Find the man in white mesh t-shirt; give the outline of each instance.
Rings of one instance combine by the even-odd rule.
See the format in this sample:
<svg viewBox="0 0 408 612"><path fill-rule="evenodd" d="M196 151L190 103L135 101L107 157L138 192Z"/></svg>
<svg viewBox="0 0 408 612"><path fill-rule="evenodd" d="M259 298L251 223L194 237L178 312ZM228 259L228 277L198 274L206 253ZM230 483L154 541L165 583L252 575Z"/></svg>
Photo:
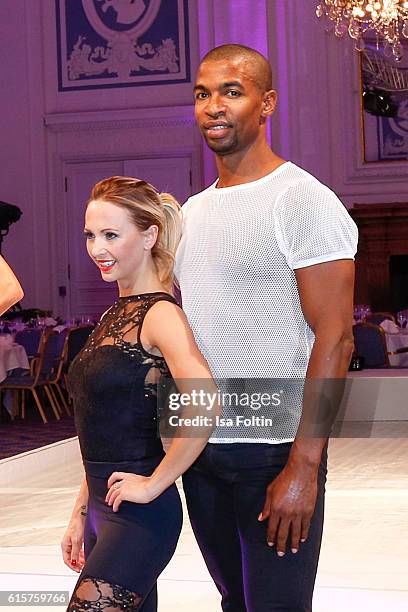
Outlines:
<svg viewBox="0 0 408 612"><path fill-rule="evenodd" d="M352 307L357 228L334 193L303 169L278 157L266 143L266 122L275 109L276 99L269 62L256 51L237 45L224 45L209 52L200 63L195 88L196 121L207 144L215 153L219 177L213 185L189 199L183 208L183 234L176 258L176 273L181 289L183 305L197 342L214 375L229 390L263 390L275 380L294 382L287 385L287 411L279 415L277 427L264 427L264 423L234 419L234 407L226 406L231 426L217 428L201 456L184 477L184 487L192 526L209 570L222 596L222 610L232 612L310 611L322 535L327 436L300 435L298 427L304 407L295 381L345 378L352 351Z"/></svg>

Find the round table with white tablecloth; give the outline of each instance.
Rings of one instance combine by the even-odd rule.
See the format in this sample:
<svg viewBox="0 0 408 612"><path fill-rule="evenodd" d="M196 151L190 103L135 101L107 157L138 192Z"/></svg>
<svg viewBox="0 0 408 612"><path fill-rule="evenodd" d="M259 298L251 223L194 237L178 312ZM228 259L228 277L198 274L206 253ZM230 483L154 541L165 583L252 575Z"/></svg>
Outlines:
<svg viewBox="0 0 408 612"><path fill-rule="evenodd" d="M0 335L0 382L4 381L9 372L17 368L29 369L29 364L27 355L24 347L18 344L14 343L13 337L10 335Z"/></svg>
<svg viewBox="0 0 408 612"><path fill-rule="evenodd" d="M394 352L401 348L408 347L408 330L404 329L397 332L391 333L385 333L386 339L387 350L390 352ZM408 352L395 355L389 355L389 359L391 366L403 367L408 368Z"/></svg>

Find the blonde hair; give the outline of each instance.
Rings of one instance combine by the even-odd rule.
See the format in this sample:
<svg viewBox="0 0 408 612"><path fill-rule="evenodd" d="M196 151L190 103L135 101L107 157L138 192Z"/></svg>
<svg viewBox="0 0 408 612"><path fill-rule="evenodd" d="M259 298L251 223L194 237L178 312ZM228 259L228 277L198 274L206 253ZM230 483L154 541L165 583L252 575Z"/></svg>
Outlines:
<svg viewBox="0 0 408 612"><path fill-rule="evenodd" d="M115 176L99 181L93 188L86 205L95 200L106 201L125 209L129 214L131 220L140 231L144 231L154 224L158 227L158 235L155 243L151 250L152 257L156 267L160 281L170 292L173 288L174 280L173 270L175 253L181 236L181 223L180 206L175 198L171 194L158 192L151 184L139 179L129 177Z"/></svg>

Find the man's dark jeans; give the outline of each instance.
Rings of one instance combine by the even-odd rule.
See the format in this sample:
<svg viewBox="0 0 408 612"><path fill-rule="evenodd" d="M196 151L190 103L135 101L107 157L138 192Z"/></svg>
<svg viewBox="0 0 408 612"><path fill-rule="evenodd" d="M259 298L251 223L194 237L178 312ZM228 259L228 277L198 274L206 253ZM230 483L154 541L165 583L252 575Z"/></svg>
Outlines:
<svg viewBox="0 0 408 612"><path fill-rule="evenodd" d="M292 443L274 444L254 443L218 444L211 443L207 445L203 453L183 477L184 488L191 524L210 573L222 597L222 611L227 612L310 612L322 536L327 458L327 451L324 452L319 471L317 501L307 541L301 544L298 553L292 554L289 541L285 557L278 557L275 547L268 547L266 542L267 520L259 523L258 516L263 508L267 486L279 473L286 464Z"/></svg>

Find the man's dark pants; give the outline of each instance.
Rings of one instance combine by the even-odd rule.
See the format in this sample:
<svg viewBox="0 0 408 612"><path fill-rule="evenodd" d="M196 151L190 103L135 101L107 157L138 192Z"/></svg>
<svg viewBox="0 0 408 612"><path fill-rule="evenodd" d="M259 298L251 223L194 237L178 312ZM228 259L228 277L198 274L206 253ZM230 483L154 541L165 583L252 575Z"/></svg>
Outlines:
<svg viewBox="0 0 408 612"><path fill-rule="evenodd" d="M227 612L310 612L321 542L324 510L324 498L327 464L327 450L323 455L318 478L318 495L307 541L301 544L297 554L291 552L290 540L284 557L278 557L275 547L268 547L266 541L267 520L259 522L258 517L263 508L267 486L280 472L287 462L291 443L271 444L236 443L232 444L209 443L198 459L183 477L183 482L191 524L209 571L222 597L222 611Z"/></svg>

